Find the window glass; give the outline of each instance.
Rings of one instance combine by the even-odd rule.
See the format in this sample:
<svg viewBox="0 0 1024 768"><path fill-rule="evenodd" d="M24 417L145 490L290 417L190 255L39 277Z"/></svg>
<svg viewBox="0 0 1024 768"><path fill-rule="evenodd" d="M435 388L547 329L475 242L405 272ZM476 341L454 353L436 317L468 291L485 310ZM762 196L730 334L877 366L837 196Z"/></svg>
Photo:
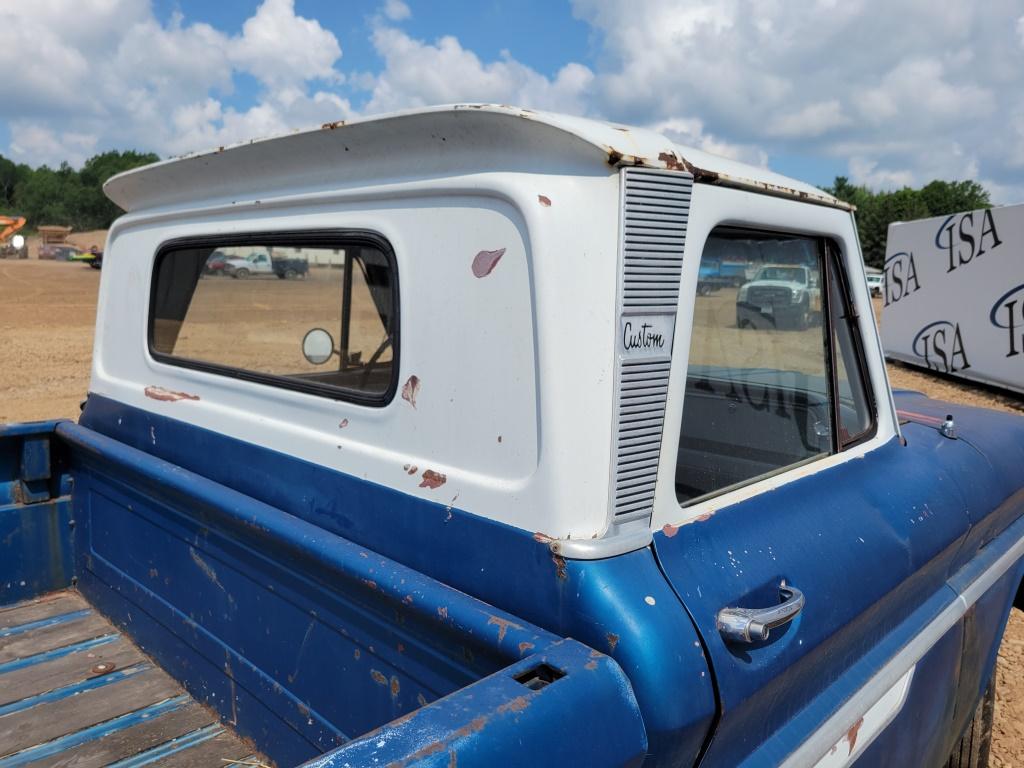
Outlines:
<svg viewBox="0 0 1024 768"><path fill-rule="evenodd" d="M709 238L700 262L676 475L678 500L685 504L832 451L833 406L829 370L830 353L822 317L823 243L814 238L718 229Z"/></svg>
<svg viewBox="0 0 1024 768"><path fill-rule="evenodd" d="M856 442L872 432L874 421L874 410L863 372L863 360L858 342L856 320L847 297L841 271L837 269L836 259L833 253L829 259L830 280L829 285L829 306L831 311L835 357L835 381L838 394L839 443L842 447Z"/></svg>
<svg viewBox="0 0 1024 768"><path fill-rule="evenodd" d="M257 241L247 238L243 242L177 247L160 253L154 273L150 344L153 355L164 361L337 397L346 392L354 400L380 400L394 389L396 285L390 261L380 245L356 241L311 244L299 238Z"/></svg>

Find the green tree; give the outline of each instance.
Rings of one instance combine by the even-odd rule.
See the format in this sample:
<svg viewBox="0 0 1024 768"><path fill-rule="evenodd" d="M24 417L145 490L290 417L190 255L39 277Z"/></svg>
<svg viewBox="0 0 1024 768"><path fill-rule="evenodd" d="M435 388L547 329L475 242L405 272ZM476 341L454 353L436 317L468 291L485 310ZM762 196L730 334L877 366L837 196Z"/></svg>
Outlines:
<svg viewBox="0 0 1024 768"><path fill-rule="evenodd" d="M882 267L885 257L888 228L891 223L990 207L989 193L975 181L950 182L935 180L919 190L907 187L891 191L875 192L862 185L854 185L845 177L836 177L832 186L824 188L826 192L857 207L856 218L864 259L869 266Z"/></svg>

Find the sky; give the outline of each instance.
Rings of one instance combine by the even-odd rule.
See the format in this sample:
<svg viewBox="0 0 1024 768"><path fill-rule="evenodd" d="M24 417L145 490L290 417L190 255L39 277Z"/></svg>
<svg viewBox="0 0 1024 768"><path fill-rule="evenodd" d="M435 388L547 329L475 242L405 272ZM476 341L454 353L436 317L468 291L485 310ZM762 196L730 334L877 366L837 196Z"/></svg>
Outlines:
<svg viewBox="0 0 1024 768"><path fill-rule="evenodd" d="M0 153L21 163L80 166L89 156L108 149L137 149L167 157L354 117L431 104L473 101L508 103L655 128L672 140L826 186L839 174L878 190L920 185L935 178L978 181L991 191L994 203L1024 203L1024 2L1017 0L680 0L270 0L251 2L232 0L0 0Z"/></svg>

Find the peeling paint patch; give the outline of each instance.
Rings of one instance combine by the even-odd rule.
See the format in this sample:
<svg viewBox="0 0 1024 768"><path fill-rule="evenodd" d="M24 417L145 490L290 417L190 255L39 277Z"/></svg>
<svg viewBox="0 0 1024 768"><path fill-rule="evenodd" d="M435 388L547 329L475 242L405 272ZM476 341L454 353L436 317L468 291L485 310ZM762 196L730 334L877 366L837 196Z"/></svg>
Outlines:
<svg viewBox="0 0 1024 768"><path fill-rule="evenodd" d="M538 201L542 207L550 207L552 203L551 202L550 198L544 195L538 195Z"/></svg>
<svg viewBox="0 0 1024 768"><path fill-rule="evenodd" d="M533 539L537 542L543 544L550 544L554 539L546 534L539 532L535 532L533 535Z"/></svg>
<svg viewBox="0 0 1024 768"><path fill-rule="evenodd" d="M417 693L417 701L420 706L426 706L428 702L422 693Z"/></svg>
<svg viewBox="0 0 1024 768"><path fill-rule="evenodd" d="M346 418L340 422L338 426L342 429L346 428L349 424L349 420Z"/></svg>
<svg viewBox="0 0 1024 768"><path fill-rule="evenodd" d="M411 404L413 408L416 408L416 402L421 386L420 379L415 375L411 375L407 381L403 386L401 394L402 398Z"/></svg>
<svg viewBox="0 0 1024 768"><path fill-rule="evenodd" d="M480 278L488 276L494 269L506 251L505 247L491 251L481 251L476 254L472 263L472 271L475 277Z"/></svg>
<svg viewBox="0 0 1024 768"><path fill-rule="evenodd" d="M193 561L210 581L223 591L226 591L222 584L219 582L217 574L214 568L205 561L194 548L190 546L189 551L190 556Z"/></svg>
<svg viewBox="0 0 1024 768"><path fill-rule="evenodd" d="M514 712L518 713L523 711L529 706L530 702L526 696L519 696L499 706L496 711L499 713Z"/></svg>
<svg viewBox="0 0 1024 768"><path fill-rule="evenodd" d="M855 748L859 731L863 724L863 716L848 730L846 737L848 744L849 751L848 752L848 756L852 754Z"/></svg>
<svg viewBox="0 0 1024 768"><path fill-rule="evenodd" d="M610 651L614 652L616 648L619 641L619 636L614 633L610 632L606 634L606 639L609 645Z"/></svg>
<svg viewBox="0 0 1024 768"><path fill-rule="evenodd" d="M488 625L494 625L498 626L498 639L499 645L504 639L508 629L510 627L521 630L521 626L511 621L497 617L491 616L488 620Z"/></svg>
<svg viewBox="0 0 1024 768"><path fill-rule="evenodd" d="M403 466L403 470L409 475L415 475L418 471L418 466L411 464L407 464Z"/></svg>
<svg viewBox="0 0 1024 768"><path fill-rule="evenodd" d="M558 579L563 580L567 579L566 563L565 558L559 555L553 554L552 559L556 569L556 575Z"/></svg>
<svg viewBox="0 0 1024 768"><path fill-rule="evenodd" d="M422 488L435 489L446 483L447 479L446 475L427 468L423 473L422 479L418 487Z"/></svg>
<svg viewBox="0 0 1024 768"><path fill-rule="evenodd" d="M176 402L182 400L200 401L199 396L183 392L170 390L157 386L147 386L144 390L145 396L151 399L164 402Z"/></svg>
<svg viewBox="0 0 1024 768"><path fill-rule="evenodd" d="M442 606L437 608L437 612L440 618L444 619L448 619L448 610L446 606Z"/></svg>
<svg viewBox="0 0 1024 768"><path fill-rule="evenodd" d="M586 669L591 671L596 670L598 665L595 660L590 660L584 665Z"/></svg>
<svg viewBox="0 0 1024 768"><path fill-rule="evenodd" d="M670 538L675 536L678 532L678 527L667 523L663 526L662 531L664 535Z"/></svg>

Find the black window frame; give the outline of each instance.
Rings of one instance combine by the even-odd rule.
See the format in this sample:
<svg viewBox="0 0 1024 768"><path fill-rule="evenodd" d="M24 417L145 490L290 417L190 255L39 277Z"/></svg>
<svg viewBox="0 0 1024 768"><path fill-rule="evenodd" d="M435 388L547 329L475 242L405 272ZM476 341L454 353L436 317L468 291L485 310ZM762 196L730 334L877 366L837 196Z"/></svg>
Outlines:
<svg viewBox="0 0 1024 768"><path fill-rule="evenodd" d="M718 489L686 501L676 500L681 508L690 508L772 477L838 455L872 439L878 434L879 415L872 378L867 363L866 350L859 323L859 313L849 290L850 283L841 250L834 239L826 235L722 223L712 228L704 242L699 258L703 258L708 239L720 233L740 235L784 236L799 237L815 241L821 265L820 288L827 386L831 402L832 426L830 440L832 451L827 455L810 456L805 459ZM832 297L833 271L838 278L836 287L847 314L856 365L856 371L862 383L871 419L869 426L857 436L845 442L841 440L841 419L839 383ZM689 357L687 363L684 381L689 378ZM693 325L691 320L690 345L693 339ZM691 298L696 301L696 286ZM684 386L684 413L686 407ZM679 460L677 446L676 465ZM684 436L680 433L680 443Z"/></svg>
<svg viewBox="0 0 1024 768"><path fill-rule="evenodd" d="M390 242L382 235L374 231L353 229L323 229L319 230L289 230L175 238L161 243L152 262L147 328L147 350L154 361L178 367L317 396L332 400L373 407L385 407L393 401L398 390L401 346L401 321L399 279L396 256ZM318 247L332 249L348 249L355 245L375 248L383 254L390 272L392 312L391 326L392 369L388 389L379 394L368 394L355 390L279 375L258 372L159 352L154 346L156 299L156 286L160 263L170 252L186 249L231 247L257 245L288 247ZM345 298L345 290L351 290L351 280L349 275L338 298L340 309L351 302ZM351 262L346 252L346 264ZM350 267L343 271L351 275Z"/></svg>

